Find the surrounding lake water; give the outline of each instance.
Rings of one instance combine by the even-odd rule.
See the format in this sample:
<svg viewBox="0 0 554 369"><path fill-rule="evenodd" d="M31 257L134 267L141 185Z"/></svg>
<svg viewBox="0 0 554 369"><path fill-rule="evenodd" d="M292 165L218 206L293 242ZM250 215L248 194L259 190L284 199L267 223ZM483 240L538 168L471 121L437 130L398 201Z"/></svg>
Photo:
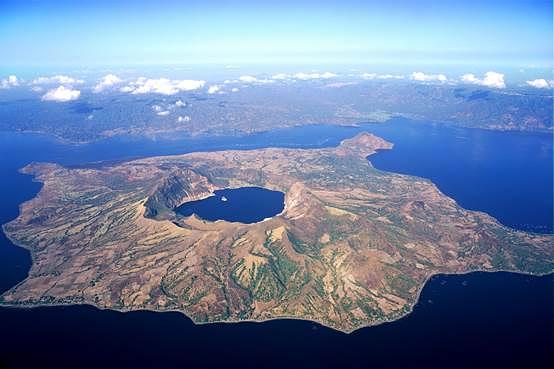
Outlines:
<svg viewBox="0 0 554 369"><path fill-rule="evenodd" d="M230 222L255 223L274 216L282 212L284 208L284 193L257 187L240 187L242 188L231 189L215 190L213 196L200 200L187 202L176 208L175 211L184 216L189 216L195 214L202 219L210 221L224 220Z"/></svg>
<svg viewBox="0 0 554 369"><path fill-rule="evenodd" d="M453 198L464 208L486 212L497 218L500 222L513 228L532 232L553 233L553 190L554 186L553 139L552 134L489 131L477 129L467 129L441 126L441 125L411 123L399 119L392 124L373 126L370 131L394 143L394 150L383 150L378 154L370 157L370 161L379 169L428 178L436 184L442 192Z"/></svg>
<svg viewBox="0 0 554 369"><path fill-rule="evenodd" d="M280 320L263 323L219 324L197 326L181 314L144 312L121 313L82 306L23 309L0 308L0 367L135 367L178 368L215 366L249 368L269 367L422 368L474 368L478 367L553 368L554 326L553 275L536 277L506 273L472 273L459 276L436 276L427 283L412 314L397 321L357 331L347 335L304 321ZM465 207L488 212L510 227L552 233L552 135L470 130L396 120L387 124L356 127L315 126L276 131L246 137L163 141L114 139L89 145L67 146L41 135L0 133L0 224L17 217L19 203L34 197L41 186L16 170L33 161L51 161L75 167L102 160L121 160L135 157L232 148L248 149L271 146L292 147L320 147L331 146L364 130L373 131L396 145L369 158L377 168L430 178L443 191ZM0 292L8 289L26 276L30 263L29 252L13 245L0 232Z"/></svg>

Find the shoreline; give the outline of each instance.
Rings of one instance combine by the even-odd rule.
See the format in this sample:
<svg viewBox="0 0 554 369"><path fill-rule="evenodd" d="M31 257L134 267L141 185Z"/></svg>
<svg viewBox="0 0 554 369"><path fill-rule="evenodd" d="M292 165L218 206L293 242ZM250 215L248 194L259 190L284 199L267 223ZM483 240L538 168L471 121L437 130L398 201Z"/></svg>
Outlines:
<svg viewBox="0 0 554 369"><path fill-rule="evenodd" d="M35 304L21 305L13 303L0 302L0 307L25 308L68 306L92 306L100 310L111 310L121 312L143 311L162 312L177 312L184 315L197 325L204 324L225 323L255 322L260 323L268 321L285 319L290 320L302 320L316 323L343 333L348 334L363 328L375 326L385 323L396 321L412 313L414 308L420 300L421 293L431 278L438 275L461 275L479 272L489 273L500 272L506 272L524 275L541 276L552 274L554 270L543 273L532 273L519 270L497 269L481 269L477 268L465 271L445 273L437 272L428 274L422 282L415 294L415 298L406 305L407 309L405 313L400 313L391 318L372 322L352 329L344 330L321 321L303 317L291 316L279 316L260 319L239 319L217 320L206 322L196 322L182 310L172 309L140 308L142 309L106 307L101 307L92 303L85 302L79 303L61 303L43 304L39 303ZM26 250L30 253L31 264L26 276L28 276L35 263L35 257L32 248L16 243L4 230L7 223L2 225L2 230L9 241L15 246L20 247ZM427 178L393 172L388 172L395 174L412 177L421 178L433 185L439 193L442 193L435 183ZM261 223L283 215L287 211L286 200L283 209L279 214L256 223ZM27 277L2 293L0 297L22 284ZM21 214L21 207L28 201L30 201L38 195L42 189L42 187L34 197L19 204L19 214ZM487 213L481 211L471 210L491 218L497 223L496 219ZM33 176L33 181L43 183L34 176ZM227 222L223 220L218 220L213 223ZM454 198L444 195L456 203ZM179 156L180 154L175 155L163 155L164 156ZM215 195L211 192L208 197ZM518 232L531 233L518 230ZM504 227L511 228L499 223ZM379 150L390 150L388 148ZM372 166L371 161L367 162ZM228 222L231 223L241 223L239 222ZM366 157L367 160L371 154ZM285 191L285 200L287 194Z"/></svg>
<svg viewBox="0 0 554 369"><path fill-rule="evenodd" d="M379 326L383 324L394 322L404 318L412 314L415 307L420 301L422 291L432 278L436 276L461 276L476 273L509 273L526 276L539 277L554 275L554 269L546 273L533 273L511 270L491 270L477 269L456 273L434 273L429 275L419 289L414 303L410 305L409 309L406 313L401 314L394 318L378 321L349 330L343 330L320 321L293 316L281 316L262 319L243 319L217 320L205 322L197 322L183 311L175 309L159 310L146 308L140 309L122 309L110 307L103 307L90 303L68 303L36 304L20 305L7 303L0 301L0 308L17 309L26 309L30 310L40 308L73 307L84 307L89 306L101 311L113 311L121 313L130 313L143 311L157 313L168 313L170 312L182 314L195 325L224 324L257 323L261 324L267 322L281 320L296 320L314 323L330 329L334 331L349 335L359 330ZM16 287L19 283L12 287Z"/></svg>
<svg viewBox="0 0 554 369"><path fill-rule="evenodd" d="M408 117L401 115L393 115L385 121L359 121L352 123L315 123L287 125L271 129L263 129L251 131L245 131L231 136L238 137L269 132L276 130L290 129L298 127L319 126L317 125L360 128L368 124L386 124L395 119L405 119L418 124L425 123L432 125L442 125L456 128L460 128L474 130L482 130L496 132L516 132L528 134L545 134L552 135L554 132L554 126L550 128L534 129L526 129L514 127L492 127L486 126L482 127L478 127L461 124L451 121L440 121L429 119L422 117ZM110 135L101 135L101 137L83 140L72 140L51 132L36 130L0 130L0 133L32 135L40 135L54 140L63 145L74 146L78 147L96 143L115 138L124 138L155 139L183 131L177 129L171 131L149 132L135 133L127 132ZM200 134L186 137L192 139L199 137L205 137L212 138L226 136L226 135L213 135Z"/></svg>

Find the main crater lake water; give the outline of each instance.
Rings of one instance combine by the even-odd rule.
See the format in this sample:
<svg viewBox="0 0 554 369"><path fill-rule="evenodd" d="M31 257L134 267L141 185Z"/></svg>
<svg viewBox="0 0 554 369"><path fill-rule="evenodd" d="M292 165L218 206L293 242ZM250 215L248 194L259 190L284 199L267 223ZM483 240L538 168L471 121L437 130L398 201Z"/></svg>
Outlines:
<svg viewBox="0 0 554 369"><path fill-rule="evenodd" d="M202 219L210 221L224 220L230 222L237 222L250 224L262 221L267 218L270 218L282 212L284 208L284 193L259 187L243 187L239 188L216 190L212 196L199 200L187 202L174 209L177 213L183 216L190 216L194 214Z"/></svg>
<svg viewBox="0 0 554 369"><path fill-rule="evenodd" d="M280 320L263 323L217 324L197 326L180 313L130 312L102 311L89 306L45 307L30 309L0 308L0 367L135 367L176 368L210 366L253 368L265 367L344 368L474 368L478 367L553 368L554 326L553 275L538 277L506 273L471 273L458 276L435 276L427 283L413 312L398 321L360 330L348 335L306 321ZM444 192L464 207L487 212L512 228L542 232L552 232L552 186L553 171L552 135L465 129L397 119L385 124L344 127L320 125L280 130L241 137L162 140L115 138L87 145L64 145L44 135L0 133L0 224L16 218L20 204L36 195L41 186L30 177L19 173L18 169L33 161L47 161L75 167L89 166L91 162L200 151L270 147L312 148L331 146L362 131L370 131L394 143L393 150L382 151L368 158L377 168L429 178ZM0 232L0 292L7 290L25 278L31 264L29 252L15 246Z"/></svg>

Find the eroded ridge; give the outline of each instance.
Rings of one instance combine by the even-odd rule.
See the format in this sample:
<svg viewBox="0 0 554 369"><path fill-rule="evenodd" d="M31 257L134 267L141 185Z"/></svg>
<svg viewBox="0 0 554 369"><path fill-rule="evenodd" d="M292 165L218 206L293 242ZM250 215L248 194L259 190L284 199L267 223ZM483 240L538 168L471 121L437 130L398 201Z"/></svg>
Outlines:
<svg viewBox="0 0 554 369"><path fill-rule="evenodd" d="M210 152L144 159L102 168L68 169L52 164L33 164L23 169L44 184L37 197L23 204L20 216L3 227L11 240L32 252L33 262L28 278L2 296L2 303L11 305L88 304L119 310L178 310L198 322L258 320L286 317L312 320L345 332L399 318L411 310L425 281L433 274L504 270L537 274L553 272L554 236L529 234L508 229L484 213L464 210L425 179L378 171L365 158L379 149L387 149L393 145L365 132L335 148L307 150L283 149ZM206 197L216 188L258 186L285 192L285 211L271 219L253 224L202 221L195 217L181 217L172 210L181 203Z"/></svg>

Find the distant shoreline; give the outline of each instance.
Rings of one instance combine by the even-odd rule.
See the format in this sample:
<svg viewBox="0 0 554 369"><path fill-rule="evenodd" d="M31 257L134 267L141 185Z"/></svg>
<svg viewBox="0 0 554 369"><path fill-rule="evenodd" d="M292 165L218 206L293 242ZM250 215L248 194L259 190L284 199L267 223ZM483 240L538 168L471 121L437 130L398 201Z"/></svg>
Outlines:
<svg viewBox="0 0 554 369"><path fill-rule="evenodd" d="M498 126L499 127L476 127L465 125L461 125L454 122L437 121L420 117L412 117L394 116L384 122L372 121L362 121L350 123L311 123L296 125L290 125L268 129L262 129L251 131L241 131L231 135L215 135L205 134L185 136L177 138L171 136L171 134L180 133L184 131L179 129L170 131L148 132L136 133L126 132L103 136L95 139L81 140L74 140L67 138L55 133L39 130L0 130L0 133L21 134L29 134L40 135L51 138L61 144L71 146L82 146L117 138L142 139L158 139L172 141L183 139L207 138L226 137L241 137L256 134L271 132L277 130L284 130L299 127L318 126L320 125L327 126L348 127L357 128L370 124L387 124L392 120L400 118L409 120L413 122L430 124L434 125L438 124L456 128L502 132L514 132L530 134L546 134L550 135L554 133L554 127L542 129L526 129L515 127L514 128Z"/></svg>

